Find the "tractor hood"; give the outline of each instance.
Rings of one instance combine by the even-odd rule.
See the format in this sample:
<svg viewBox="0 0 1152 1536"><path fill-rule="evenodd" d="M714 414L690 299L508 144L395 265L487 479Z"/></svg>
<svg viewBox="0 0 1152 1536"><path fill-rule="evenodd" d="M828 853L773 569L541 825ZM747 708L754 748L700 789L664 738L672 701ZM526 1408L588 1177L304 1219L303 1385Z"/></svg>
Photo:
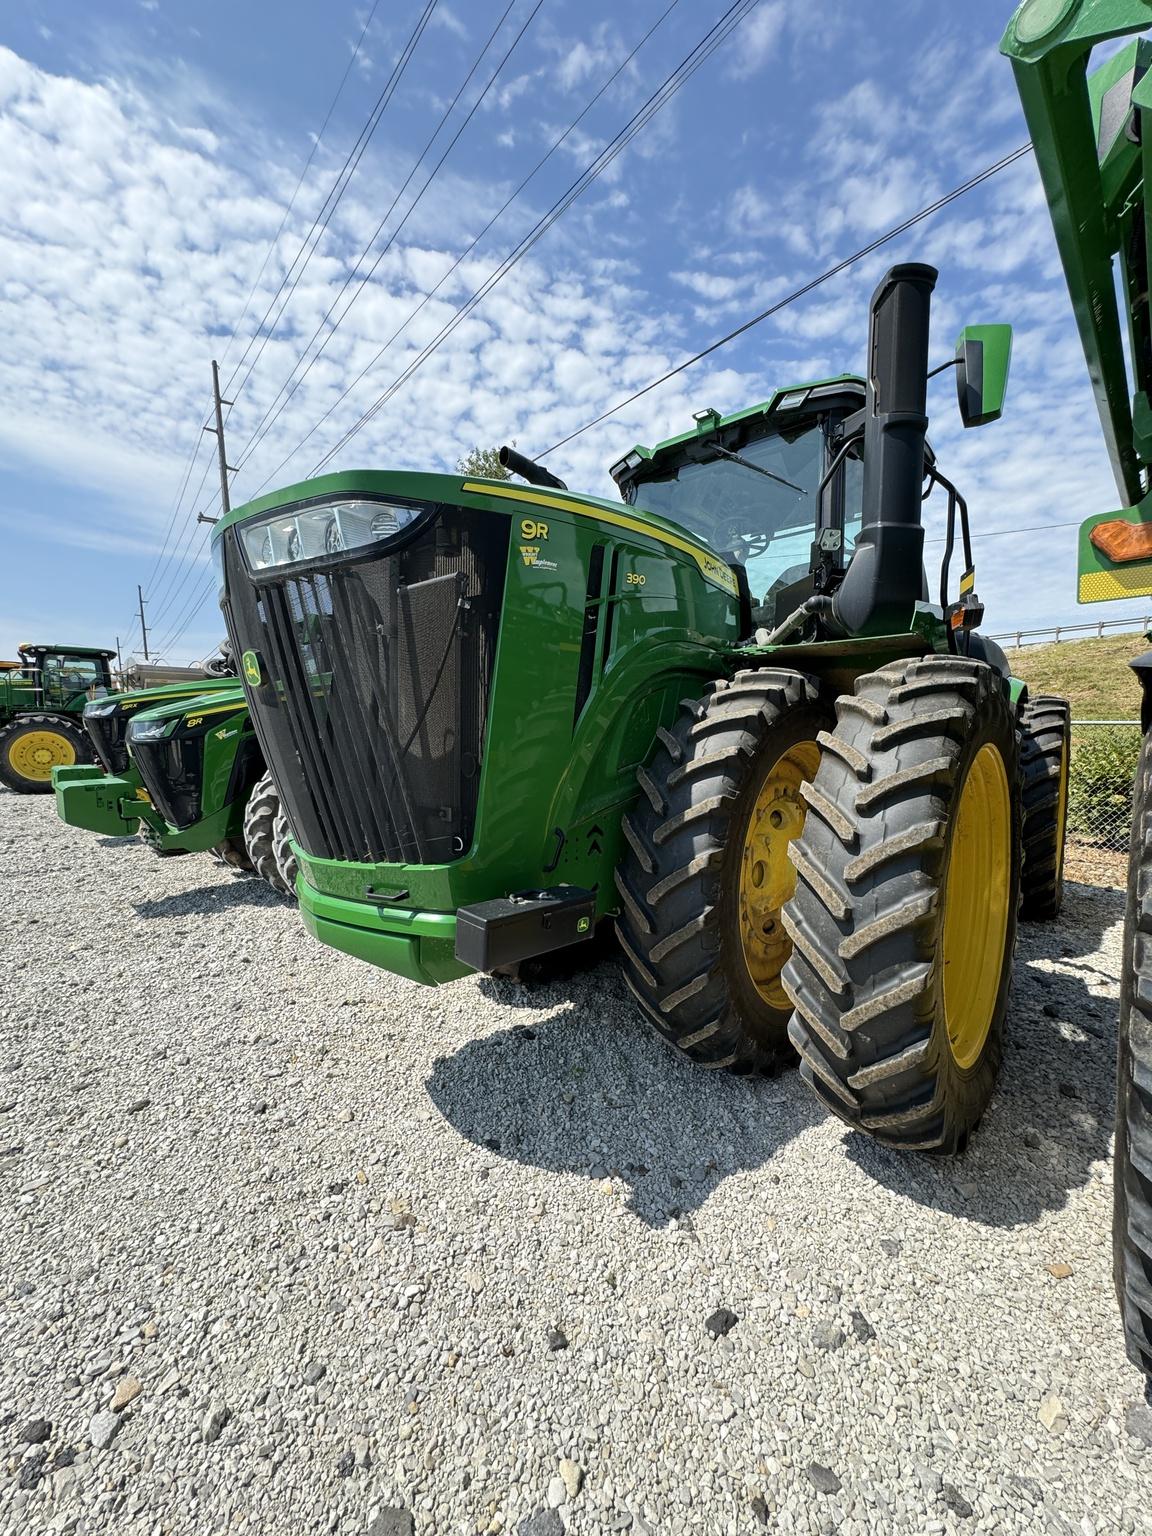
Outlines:
<svg viewBox="0 0 1152 1536"><path fill-rule="evenodd" d="M236 688L235 679L204 679L111 695L92 701L84 707L83 720L99 759L107 774L123 774L129 766L126 738L128 723L140 713L170 703L178 703L229 687Z"/></svg>
<svg viewBox="0 0 1152 1536"><path fill-rule="evenodd" d="M210 807L231 802L243 784L251 781L254 740L250 717L242 687L232 679L223 685L140 712L131 719L127 732L127 747L156 810L170 828L184 831L202 818L206 793Z"/></svg>
<svg viewBox="0 0 1152 1536"><path fill-rule="evenodd" d="M585 494L456 475L364 470L343 472L302 482L237 507L213 528L213 551L223 586L223 541L229 530L257 519L267 526L260 532L244 530L238 535L248 570L258 577L261 570L291 566L302 571L314 569L357 546L398 547L433 520L439 507L454 506L515 517L521 538L532 543L532 533L552 512L617 525L633 533L644 532L656 542L686 554L698 565L706 580L733 595L737 589L734 575L703 540L663 517L641 510L625 514L615 502ZM394 510L392 515L354 514L346 519L333 514L374 500ZM275 512L290 509L292 516L277 520Z"/></svg>

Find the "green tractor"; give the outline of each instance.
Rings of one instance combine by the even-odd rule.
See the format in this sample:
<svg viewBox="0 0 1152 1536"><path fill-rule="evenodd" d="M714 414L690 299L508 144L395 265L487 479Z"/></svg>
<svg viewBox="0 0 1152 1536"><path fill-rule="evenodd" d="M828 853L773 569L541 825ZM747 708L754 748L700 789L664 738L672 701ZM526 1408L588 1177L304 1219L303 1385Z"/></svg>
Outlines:
<svg viewBox="0 0 1152 1536"><path fill-rule="evenodd" d="M111 696L88 704L83 717L100 765L59 768L53 774L58 814L66 823L112 837L137 834L161 857L204 851L234 869L257 872L282 894L291 895L294 877L286 823L253 731L243 691L233 676L223 676ZM277 836L285 868L276 860Z"/></svg>
<svg viewBox="0 0 1152 1536"><path fill-rule="evenodd" d="M18 662L0 662L0 782L17 793L50 793L54 767L92 762L92 748L79 719L88 700L111 689L110 663L116 653L112 650L44 644L21 644Z"/></svg>
<svg viewBox="0 0 1152 1536"><path fill-rule="evenodd" d="M980 634L967 506L926 447L932 267L906 264L887 274L872 302L867 375L799 384L731 417L703 409L691 431L653 450L637 448L614 466L624 505L569 491L553 474L508 449L501 456L529 485L440 474L361 471L319 477L235 508L212 531L224 612L258 735L293 825L302 916L312 933L337 948L424 984L501 970L591 938L600 919L615 918L628 982L646 1019L681 1053L707 1067L766 1072L800 1054L804 1077L833 1112L892 1145L956 1152L985 1110L999 1065L1018 911L1048 917L1059 908L1068 752L1065 706L1029 700L996 646ZM1011 331L986 325L965 331L954 361L963 420L974 427L1001 415ZM947 544L931 591L923 567L922 497L935 487L946 499Z"/></svg>
<svg viewBox="0 0 1152 1536"><path fill-rule="evenodd" d="M1012 62L1047 200L1122 507L1087 518L1079 533L1078 596L1081 603L1152 595L1152 321L1149 314L1149 232L1152 227L1152 37L1140 35L1089 70L1093 48L1152 30L1152 8L1141 0L1026 0L1011 20L1001 47ZM1129 1358L1152 1381L1152 653L1132 662L1142 690L1143 743L1135 784L1119 1019L1119 1072L1115 1148L1114 1272Z"/></svg>

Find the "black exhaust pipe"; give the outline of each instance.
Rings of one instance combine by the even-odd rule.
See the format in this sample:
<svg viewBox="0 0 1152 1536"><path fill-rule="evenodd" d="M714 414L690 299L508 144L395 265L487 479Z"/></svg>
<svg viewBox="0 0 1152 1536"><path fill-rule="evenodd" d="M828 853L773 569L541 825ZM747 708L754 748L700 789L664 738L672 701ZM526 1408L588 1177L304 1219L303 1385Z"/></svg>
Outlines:
<svg viewBox="0 0 1152 1536"><path fill-rule="evenodd" d="M541 465L509 446L501 446L498 456L500 465L534 485L561 490L567 490L566 484Z"/></svg>
<svg viewBox="0 0 1152 1536"><path fill-rule="evenodd" d="M926 408L931 298L939 272L926 264L902 264L891 269L877 289L871 303L864 449L862 527L849 568L833 600L834 623L850 636L904 633L911 627L915 603L924 597L922 500L927 422Z"/></svg>

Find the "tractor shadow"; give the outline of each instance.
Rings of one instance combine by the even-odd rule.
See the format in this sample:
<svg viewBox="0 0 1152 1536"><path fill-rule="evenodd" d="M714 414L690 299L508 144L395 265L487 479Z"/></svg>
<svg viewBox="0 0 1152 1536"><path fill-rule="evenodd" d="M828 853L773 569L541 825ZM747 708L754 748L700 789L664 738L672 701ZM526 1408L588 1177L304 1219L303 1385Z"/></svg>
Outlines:
<svg viewBox="0 0 1152 1536"><path fill-rule="evenodd" d="M610 1177L626 1183L628 1210L648 1227L660 1228L676 1217L684 1224L728 1175L768 1164L778 1149L823 1118L821 1111L790 1070L775 1079L740 1079L723 1072L707 1072L680 1059L644 1025L613 961L605 961L573 982L559 978L527 990L512 982L489 978L480 984L490 999L536 1015L505 1030L466 1043L452 1055L439 1058L425 1085L436 1108L459 1133L495 1158L599 1181Z"/></svg>
<svg viewBox="0 0 1152 1536"><path fill-rule="evenodd" d="M844 1151L867 1175L904 1198L993 1227L1014 1227L1064 1206L1070 1192L1088 1183L1099 1164L1108 1158L1115 1112L1119 980L1116 961L1106 963L1098 953L1104 934L1124 921L1124 891L1068 882L1058 922L1020 924L1004 1062L998 1089L983 1123L962 1158L932 1160L886 1149L862 1134L847 1133Z"/></svg>
<svg viewBox="0 0 1152 1536"><path fill-rule="evenodd" d="M289 905L288 899L281 896L262 880L237 878L229 883L213 884L174 893L161 898L131 903L136 915L146 919L187 917L191 915L212 915L243 907L277 908Z"/></svg>
<svg viewBox="0 0 1152 1536"><path fill-rule="evenodd" d="M730 1173L763 1168L791 1139L828 1118L793 1070L766 1081L705 1072L679 1058L644 1026L612 958L576 975L550 972L533 986L487 977L478 984L489 1000L517 1010L518 1022L437 1059L425 1086L434 1104L460 1134L494 1158L591 1179L620 1178L627 1186L627 1208L650 1228L691 1216ZM1124 892L1069 882L1059 923L1021 925L1004 1066L997 1095L964 1157L941 1160L883 1148L868 1137L845 1130L842 1153L868 1177L902 1198L993 1227L1015 1227L1066 1205L1069 1193L1087 1183L1108 1155L1114 1112L1118 983L1115 964L1099 958L1102 936L1123 920Z"/></svg>

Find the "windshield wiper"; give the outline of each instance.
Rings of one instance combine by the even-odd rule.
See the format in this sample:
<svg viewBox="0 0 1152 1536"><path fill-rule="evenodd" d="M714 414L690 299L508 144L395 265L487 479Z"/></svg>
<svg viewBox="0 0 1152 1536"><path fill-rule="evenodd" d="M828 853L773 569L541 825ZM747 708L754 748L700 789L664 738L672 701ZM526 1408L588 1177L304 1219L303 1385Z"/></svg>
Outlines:
<svg viewBox="0 0 1152 1536"><path fill-rule="evenodd" d="M728 460L734 462L769 478L795 491L802 497L810 494L807 490L732 451L726 449L717 444L711 444L711 451Z"/></svg>

